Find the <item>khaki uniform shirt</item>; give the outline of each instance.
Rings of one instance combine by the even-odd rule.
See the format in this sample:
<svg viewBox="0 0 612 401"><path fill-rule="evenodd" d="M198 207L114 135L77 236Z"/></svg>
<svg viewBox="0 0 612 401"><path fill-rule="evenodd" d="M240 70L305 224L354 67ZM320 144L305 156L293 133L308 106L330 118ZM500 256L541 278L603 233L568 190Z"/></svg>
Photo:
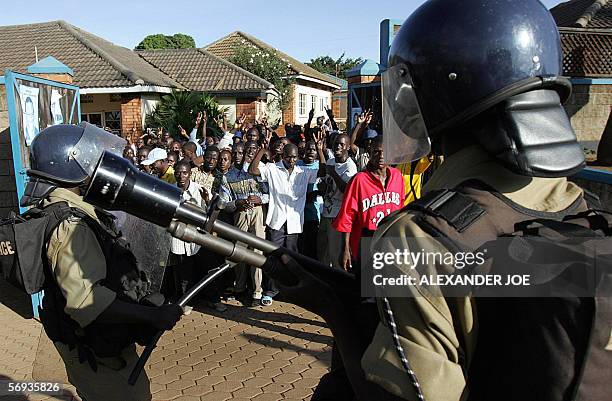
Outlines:
<svg viewBox="0 0 612 401"><path fill-rule="evenodd" d="M106 276L106 261L102 250L95 234L84 221L78 218L72 217L61 223L53 232L50 238L47 255L55 278L66 301L65 312L83 328L96 319L114 300L116 295L113 291L99 284ZM58 202L67 202L70 207L78 208L97 220L94 207L84 202L82 197L66 189L59 188L54 190L44 202L43 206Z"/></svg>
<svg viewBox="0 0 612 401"><path fill-rule="evenodd" d="M404 351L419 381L426 400L431 401L447 401L465 399L468 394L465 388L467 372L475 346L477 331L477 321L473 301L469 298L446 298L423 293L416 285L405 289L413 292L412 297L389 298ZM532 210L554 212L566 209L582 194L582 190L565 178L537 178L518 175L505 168L478 146L472 146L455 153L446 159L423 188L423 192L445 188L453 188L469 179L478 179L489 185L514 202ZM364 354L361 362L367 378L394 394L404 399L417 400L408 376L403 369L393 342L390 330L380 323L372 341ZM382 251L393 251L408 248L408 243L432 252L447 252L445 248L418 227L410 213L404 212L398 214L377 229L371 250ZM393 266L402 271L406 266ZM437 266L429 266L433 273ZM379 241L383 238L395 240L389 241Z"/></svg>

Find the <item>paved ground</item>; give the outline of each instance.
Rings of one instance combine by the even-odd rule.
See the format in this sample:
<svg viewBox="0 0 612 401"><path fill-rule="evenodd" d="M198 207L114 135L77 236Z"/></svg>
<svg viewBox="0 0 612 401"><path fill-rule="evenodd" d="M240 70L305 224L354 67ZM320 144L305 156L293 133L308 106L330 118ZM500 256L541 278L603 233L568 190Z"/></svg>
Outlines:
<svg viewBox="0 0 612 401"><path fill-rule="evenodd" d="M184 317L172 332L167 332L160 341L147 366L154 400L271 400L308 400L321 375L328 370L330 359L331 334L319 317L292 305L277 302L271 307L245 308L233 300L225 313L219 313L197 306L191 314ZM38 322L27 317L31 315L28 298L23 297L4 282L0 282L0 380L36 380L40 381L66 377L60 359ZM0 397L0 400L79 400L72 387L67 386L63 396L50 397L43 395Z"/></svg>

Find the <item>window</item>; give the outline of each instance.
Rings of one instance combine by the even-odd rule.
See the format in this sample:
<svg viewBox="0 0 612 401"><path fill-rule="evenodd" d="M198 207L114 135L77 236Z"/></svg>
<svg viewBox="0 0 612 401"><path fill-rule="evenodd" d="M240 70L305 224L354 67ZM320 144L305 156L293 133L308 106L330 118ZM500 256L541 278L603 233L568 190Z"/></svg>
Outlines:
<svg viewBox="0 0 612 401"><path fill-rule="evenodd" d="M299 94L299 115L304 116L302 115L306 115L306 94Z"/></svg>
<svg viewBox="0 0 612 401"><path fill-rule="evenodd" d="M316 110L317 102L317 96L313 95L311 95L311 105L310 109L312 110Z"/></svg>
<svg viewBox="0 0 612 401"><path fill-rule="evenodd" d="M105 112L105 116L104 114L105 120L105 127L106 127L110 128L113 132L118 133L121 131L121 112L119 111L112 111L110 112Z"/></svg>
<svg viewBox="0 0 612 401"><path fill-rule="evenodd" d="M325 112L325 106L327 106L327 99L325 98L321 98L320 101L320 110L321 112Z"/></svg>
<svg viewBox="0 0 612 401"><path fill-rule="evenodd" d="M89 113L87 114L81 114L81 121L85 121L97 126L101 128L103 128L103 118L102 113Z"/></svg>
<svg viewBox="0 0 612 401"><path fill-rule="evenodd" d="M95 125L101 128L107 127L114 133L119 134L121 131L121 111L109 111L111 112L97 113L87 113L81 114L81 121L85 121Z"/></svg>

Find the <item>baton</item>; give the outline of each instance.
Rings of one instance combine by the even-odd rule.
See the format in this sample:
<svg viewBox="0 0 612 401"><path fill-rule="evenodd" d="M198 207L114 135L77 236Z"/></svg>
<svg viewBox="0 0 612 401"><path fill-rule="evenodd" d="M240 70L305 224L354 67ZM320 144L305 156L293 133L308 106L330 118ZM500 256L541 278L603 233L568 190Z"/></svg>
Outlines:
<svg viewBox="0 0 612 401"><path fill-rule="evenodd" d="M186 305L189 301L211 282L229 268L235 264L232 263L226 263L218 267L210 270L204 278L203 278L184 295L178 300L176 304L182 307ZM157 343L165 331L161 330L154 335L146 346L143 352L140 356L129 377L128 382L131 386L135 384L147 361L155 348Z"/></svg>

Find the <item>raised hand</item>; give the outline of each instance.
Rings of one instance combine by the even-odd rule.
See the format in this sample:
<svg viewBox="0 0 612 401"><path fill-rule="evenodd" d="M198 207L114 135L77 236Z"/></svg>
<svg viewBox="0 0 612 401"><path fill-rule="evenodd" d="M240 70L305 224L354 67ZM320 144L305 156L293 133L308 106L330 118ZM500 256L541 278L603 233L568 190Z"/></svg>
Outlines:
<svg viewBox="0 0 612 401"><path fill-rule="evenodd" d="M334 119L333 110L331 107L325 106L325 111L328 116L330 119Z"/></svg>
<svg viewBox="0 0 612 401"><path fill-rule="evenodd" d="M200 191L201 196L205 203L208 203L210 201L210 197L208 192L205 188L201 188Z"/></svg>
<svg viewBox="0 0 612 401"><path fill-rule="evenodd" d="M204 116L203 112L199 111L201 112L198 112L195 122L195 125L197 129L200 125L202 121L203 116Z"/></svg>
<svg viewBox="0 0 612 401"><path fill-rule="evenodd" d="M370 124L372 120L373 116L373 112L370 110L368 110L367 114L366 112L365 122L366 124Z"/></svg>
<svg viewBox="0 0 612 401"><path fill-rule="evenodd" d="M189 136L187 134L186 130L180 125L178 125L179 133L180 135L184 137L189 138Z"/></svg>
<svg viewBox="0 0 612 401"><path fill-rule="evenodd" d="M319 148L320 150L324 149L325 144L326 132L323 126L318 131L313 134L313 140L314 140L318 150Z"/></svg>
<svg viewBox="0 0 612 401"><path fill-rule="evenodd" d="M311 109L309 113L309 120L312 120L314 118L315 110L313 109Z"/></svg>

